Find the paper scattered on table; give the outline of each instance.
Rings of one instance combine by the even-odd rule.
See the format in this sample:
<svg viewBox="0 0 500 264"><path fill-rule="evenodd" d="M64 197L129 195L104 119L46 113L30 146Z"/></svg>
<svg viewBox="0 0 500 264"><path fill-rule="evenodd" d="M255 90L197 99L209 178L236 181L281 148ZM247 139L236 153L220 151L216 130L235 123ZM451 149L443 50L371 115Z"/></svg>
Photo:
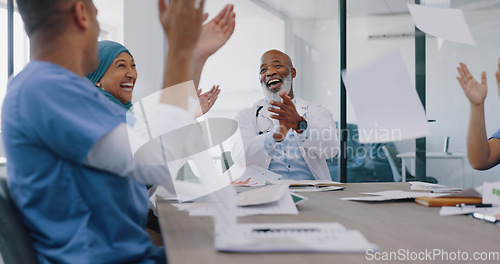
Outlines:
<svg viewBox="0 0 500 264"><path fill-rule="evenodd" d="M285 194L278 201L270 203L258 205L246 206L243 207L239 205L236 209L237 216L260 215L296 215L299 213L297 207L294 202L289 190L286 190Z"/></svg>
<svg viewBox="0 0 500 264"><path fill-rule="evenodd" d="M472 188L470 188L457 192L452 193L442 196L445 197L482 197L482 186L478 187Z"/></svg>
<svg viewBox="0 0 500 264"><path fill-rule="evenodd" d="M429 128L425 112L411 80L403 59L399 51L396 50L384 56L360 70L355 72L343 70L342 73L344 83L358 120L359 143L379 143L406 140L407 139L420 138L429 135Z"/></svg>
<svg viewBox="0 0 500 264"><path fill-rule="evenodd" d="M238 205L235 210L237 216L258 215L287 214L295 215L299 213L290 192L286 185L273 185L247 191L247 192L238 193L236 202ZM188 211L190 216L213 216L212 204L207 202L195 202L185 205L184 204L174 205L181 211Z"/></svg>
<svg viewBox="0 0 500 264"><path fill-rule="evenodd" d="M319 192L330 191L343 190L345 184L338 182L326 180L292 180L289 179L285 180L280 180L268 181L269 184L278 185L288 185L292 192Z"/></svg>
<svg viewBox="0 0 500 264"><path fill-rule="evenodd" d="M283 180L268 180L268 183L273 184L279 184L298 185L302 185L321 186L330 186L341 185L345 185L345 183L335 182L337 181L323 180L298 180L287 179Z"/></svg>
<svg viewBox="0 0 500 264"><path fill-rule="evenodd" d="M314 186L291 186L289 187L292 192L320 192L333 191L344 190L344 187L342 186L327 186L323 187L319 186L318 187Z"/></svg>
<svg viewBox="0 0 500 264"><path fill-rule="evenodd" d="M450 193L462 191L462 189L458 188L450 187L443 185L428 183L424 182L412 181L414 182L409 182L410 184L410 190L413 191L422 191L426 192L443 193Z"/></svg>
<svg viewBox="0 0 500 264"><path fill-rule="evenodd" d="M287 190L287 185L271 185L265 187L259 188L255 188L238 194L237 206L241 206L258 205L276 202L282 198Z"/></svg>
<svg viewBox="0 0 500 264"><path fill-rule="evenodd" d="M249 186L264 186L268 180L272 180L270 181L279 179L282 176L278 174L263 168L259 166L249 166L245 168L236 165L232 165L223 175L224 177L228 177L232 179L237 175L239 177L230 183L234 185Z"/></svg>
<svg viewBox="0 0 500 264"><path fill-rule="evenodd" d="M483 203L490 204L500 205L500 182L494 182L492 183L488 182L484 182L483 185L483 193L482 197L483 199Z"/></svg>
<svg viewBox="0 0 500 264"><path fill-rule="evenodd" d="M450 41L460 43L476 46L476 43L472 35L470 28L465 19L464 13L461 9L441 8L431 7L413 4L407 4L416 27L427 34Z"/></svg>
<svg viewBox="0 0 500 264"><path fill-rule="evenodd" d="M439 197L447 194L437 193L411 192L396 190L392 190L388 191L384 191L371 193L360 193L368 196L340 198L342 200L357 201L388 201L393 200L412 199L416 197L423 197L421 196L430 197Z"/></svg>

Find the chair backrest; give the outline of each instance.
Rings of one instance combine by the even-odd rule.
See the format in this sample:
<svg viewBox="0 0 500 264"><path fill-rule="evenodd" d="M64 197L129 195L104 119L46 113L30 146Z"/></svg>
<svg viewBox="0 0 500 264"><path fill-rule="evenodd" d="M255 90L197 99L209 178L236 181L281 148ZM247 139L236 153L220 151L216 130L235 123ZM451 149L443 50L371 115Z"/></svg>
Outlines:
<svg viewBox="0 0 500 264"><path fill-rule="evenodd" d="M387 145L383 145L382 148L387 157L388 160L390 165L393 176L395 182L400 182L402 181L401 168L401 161L400 159L398 163L397 152L397 151L392 148L392 146Z"/></svg>
<svg viewBox="0 0 500 264"><path fill-rule="evenodd" d="M34 264L38 263L36 255L27 232L22 224L16 208L15 208L10 199L9 191L7 187L7 183L6 178L0 176L0 249L1 255L5 264Z"/></svg>

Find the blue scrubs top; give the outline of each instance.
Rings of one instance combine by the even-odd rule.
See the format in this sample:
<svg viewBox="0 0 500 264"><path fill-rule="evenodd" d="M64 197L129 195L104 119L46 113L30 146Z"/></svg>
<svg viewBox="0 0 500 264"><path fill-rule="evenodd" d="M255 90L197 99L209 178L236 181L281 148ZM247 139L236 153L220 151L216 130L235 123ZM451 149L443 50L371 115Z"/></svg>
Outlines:
<svg viewBox="0 0 500 264"><path fill-rule="evenodd" d="M165 258L164 251L154 247L145 231L148 196L143 185L131 179L85 166L82 163L95 143L125 120L125 111L119 107L109 103L107 99L99 93L88 79L79 76L57 65L48 62L32 61L9 84L2 111L2 132L8 163L8 181L13 201L21 213L23 224L27 227L40 263L156 263Z"/></svg>
<svg viewBox="0 0 500 264"><path fill-rule="evenodd" d="M494 133L492 135L489 139L493 138L497 138L500 139L500 129L498 130Z"/></svg>

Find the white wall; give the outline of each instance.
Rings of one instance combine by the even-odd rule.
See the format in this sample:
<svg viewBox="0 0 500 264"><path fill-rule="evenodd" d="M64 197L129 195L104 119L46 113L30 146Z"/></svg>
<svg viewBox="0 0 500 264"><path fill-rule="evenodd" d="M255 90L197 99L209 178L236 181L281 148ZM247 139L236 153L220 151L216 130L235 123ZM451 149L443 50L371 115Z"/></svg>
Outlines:
<svg viewBox="0 0 500 264"><path fill-rule="evenodd" d="M99 37L104 40L112 40L123 44L123 37L124 29L123 31L124 11L124 0L95 0L93 1L98 11L97 18L99 22L101 30Z"/></svg>
<svg viewBox="0 0 500 264"><path fill-rule="evenodd" d="M124 45L131 51L137 66L138 77L133 94L133 102L137 101L144 97L161 89L163 78L163 74L166 42L162 28L158 18L158 2L155 0L146 0L142 1L130 0L124 0Z"/></svg>
<svg viewBox="0 0 500 264"><path fill-rule="evenodd" d="M226 3L233 3L236 16L236 28L230 40L215 54L207 61L200 82L200 87L205 91L209 89L215 84L219 84L222 90L218 101L208 114L209 117L223 117L232 118L242 109L252 106L255 102L263 97L259 79L260 56L269 49L284 49L285 29L284 21L248 0L211 0L206 2L206 10L210 15L209 20L221 10Z"/></svg>

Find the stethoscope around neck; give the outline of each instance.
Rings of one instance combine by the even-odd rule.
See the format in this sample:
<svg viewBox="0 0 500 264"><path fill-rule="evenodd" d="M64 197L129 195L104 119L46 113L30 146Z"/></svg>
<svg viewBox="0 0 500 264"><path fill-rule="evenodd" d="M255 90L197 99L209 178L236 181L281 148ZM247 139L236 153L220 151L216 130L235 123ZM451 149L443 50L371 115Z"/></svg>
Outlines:
<svg viewBox="0 0 500 264"><path fill-rule="evenodd" d="M258 130L258 133L259 135L270 132L273 124L272 121L266 118L262 120L266 120L269 124L268 128L265 129L261 129L261 125L259 123L259 119L258 117L260 112L263 108L265 106L260 105L258 106L257 107L255 117L255 124Z"/></svg>

